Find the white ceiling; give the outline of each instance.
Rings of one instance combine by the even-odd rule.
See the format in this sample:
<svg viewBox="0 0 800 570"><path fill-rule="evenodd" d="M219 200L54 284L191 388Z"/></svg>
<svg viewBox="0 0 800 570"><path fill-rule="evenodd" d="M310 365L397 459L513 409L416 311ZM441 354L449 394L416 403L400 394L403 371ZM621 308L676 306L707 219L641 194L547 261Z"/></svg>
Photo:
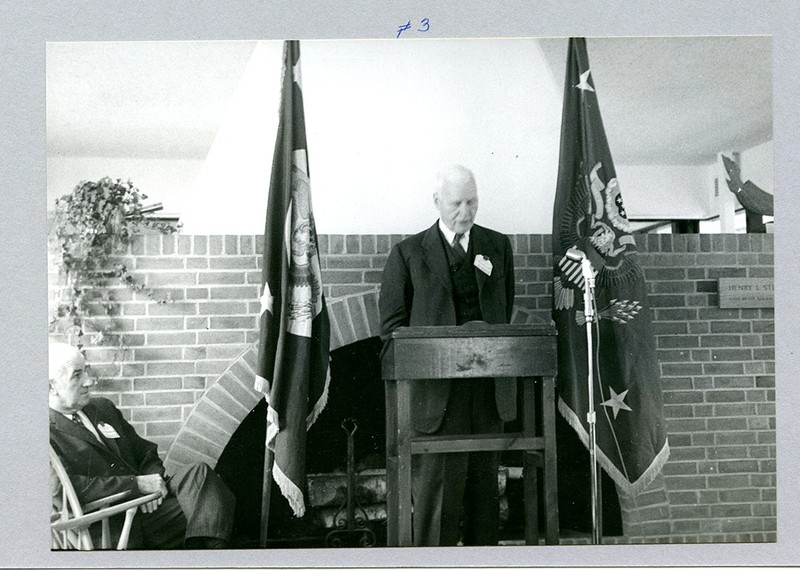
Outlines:
<svg viewBox="0 0 800 570"><path fill-rule="evenodd" d="M701 164L714 162L717 151L741 150L772 140L772 59L770 38L765 36L735 37L588 38L587 49L594 82L597 89L604 124L615 162L629 164L665 163L672 164ZM556 77L564 77L566 50L564 40L542 40L542 49Z"/></svg>
<svg viewBox="0 0 800 570"><path fill-rule="evenodd" d="M228 102L255 46L255 42L51 43L47 51L47 155L205 158ZM767 37L685 37L679 38L590 38L587 43L593 78L598 91L603 119L617 164L703 164L712 162L718 150L742 150L772 139L771 40ZM541 39L542 49L557 84L562 84L566 60L566 39Z"/></svg>
<svg viewBox="0 0 800 570"><path fill-rule="evenodd" d="M141 42L77 43L47 44L46 90L47 156L55 155L195 158L204 159L216 133L228 102L257 42Z"/></svg>

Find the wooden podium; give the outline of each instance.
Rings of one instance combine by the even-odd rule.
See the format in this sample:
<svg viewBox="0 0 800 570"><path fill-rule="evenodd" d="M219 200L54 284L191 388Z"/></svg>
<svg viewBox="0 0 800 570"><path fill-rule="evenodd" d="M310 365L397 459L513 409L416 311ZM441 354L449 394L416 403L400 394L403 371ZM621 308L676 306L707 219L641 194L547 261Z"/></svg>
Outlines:
<svg viewBox="0 0 800 570"><path fill-rule="evenodd" d="M484 323L471 323L461 326L431 327L401 327L393 332L382 358L382 375L386 386L387 437L387 546L410 546L412 542L411 460L412 454L504 450L524 451L525 544L538 544L538 514L537 469L542 469L545 518L545 540L547 544L559 544L555 424L554 381L557 369L556 330L550 325L491 325ZM412 436L410 420L411 405L409 379L457 379L474 377L519 377L518 386L522 386L522 432L484 435ZM536 418L537 399L541 410L541 421Z"/></svg>

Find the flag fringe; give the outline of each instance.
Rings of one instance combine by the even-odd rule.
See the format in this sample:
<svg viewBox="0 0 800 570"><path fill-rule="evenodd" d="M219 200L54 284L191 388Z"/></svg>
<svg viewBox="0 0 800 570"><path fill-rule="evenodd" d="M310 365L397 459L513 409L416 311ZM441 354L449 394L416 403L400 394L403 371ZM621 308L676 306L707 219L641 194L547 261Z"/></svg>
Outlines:
<svg viewBox="0 0 800 570"><path fill-rule="evenodd" d="M657 477L666 463L670 455L670 451L668 439L666 439L663 447L655 457L646 471L634 482L630 484L630 491L629 496L635 496L644 491Z"/></svg>
<svg viewBox="0 0 800 570"><path fill-rule="evenodd" d="M330 364L330 355L326 374L326 378L323 391L319 398L311 410L307 417L306 424L306 430L309 430L326 406L328 401L330 381L331 381Z"/></svg>
<svg viewBox="0 0 800 570"><path fill-rule="evenodd" d="M633 497L646 489L655 479L669 458L669 445L667 441L646 470L636 481L632 482L623 474L603 452L598 446L596 450L596 457L601 466L605 470L615 483L617 488L627 496ZM562 416L576 433L585 447L589 449L589 436L578 416L560 397L558 403L558 409Z"/></svg>
<svg viewBox="0 0 800 570"><path fill-rule="evenodd" d="M305 507L303 494L301 490L285 475L276 462L273 465L273 479L280 489L282 494L288 501L293 512L296 517L302 517L305 513Z"/></svg>

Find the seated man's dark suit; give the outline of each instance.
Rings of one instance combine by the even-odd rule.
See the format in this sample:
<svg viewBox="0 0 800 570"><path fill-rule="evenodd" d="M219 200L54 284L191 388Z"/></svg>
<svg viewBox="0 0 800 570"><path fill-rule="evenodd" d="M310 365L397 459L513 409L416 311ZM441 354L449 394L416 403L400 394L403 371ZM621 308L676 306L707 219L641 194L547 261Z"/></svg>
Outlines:
<svg viewBox="0 0 800 570"><path fill-rule="evenodd" d="M508 236L476 225L472 225L466 258L458 262L436 223L427 230L405 240L392 249L384 270L380 296L381 336L385 343L394 329L403 326L435 326L460 325L473 319L493 324L508 323L512 314L515 284L512 247ZM457 544L462 507L465 515L464 544L497 544L499 516L497 474L499 453L479 452L469 454L414 455L412 462L413 533L415 545L448 545ZM416 380L411 385L412 426L415 431L428 434L498 433L503 430L503 421L511 421L516 415L516 380L512 378L462 380ZM477 255L491 262L492 268L490 276L473 265Z"/></svg>
<svg viewBox="0 0 800 570"><path fill-rule="evenodd" d="M135 476L154 474L165 476L165 469L158 455L156 445L140 437L112 402L104 398L93 398L82 410L97 429L101 442L84 425L77 425L57 411L50 409L50 442L61 459L73 485L80 502L84 503L123 491L132 491L134 496L140 495ZM198 464L185 468L180 468L166 475L169 494L153 513L137 512L131 532L129 548L181 548L186 538L203 537L229 540L232 528L235 503L235 497L207 464ZM112 534L117 534L122 525L120 519L112 522ZM114 432L120 437L113 437Z"/></svg>

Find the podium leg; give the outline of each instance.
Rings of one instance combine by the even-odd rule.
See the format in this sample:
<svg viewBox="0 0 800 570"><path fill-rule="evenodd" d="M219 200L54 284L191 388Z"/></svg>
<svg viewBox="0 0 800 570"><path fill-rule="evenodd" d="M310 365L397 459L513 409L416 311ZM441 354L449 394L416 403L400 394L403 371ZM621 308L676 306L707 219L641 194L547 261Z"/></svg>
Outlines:
<svg viewBox="0 0 800 570"><path fill-rule="evenodd" d="M538 486L538 476L535 452L527 451L523 453L523 494L525 523L524 532L525 544L538 544L538 511L539 507ZM527 437L535 437L536 418L535 413L536 403L533 377L524 377L519 380L522 384L522 410L523 434Z"/></svg>
<svg viewBox="0 0 800 570"><path fill-rule="evenodd" d="M398 526L399 520L398 514L399 512L398 491L398 459L396 456L392 457L387 454L386 468L387 484L386 504L387 512L387 547L399 546L399 530Z"/></svg>
<svg viewBox="0 0 800 570"><path fill-rule="evenodd" d="M387 381L385 385L387 446L386 457L387 496L386 500L387 516L387 546L410 546L412 542L411 495L410 396L410 387L408 381Z"/></svg>
<svg viewBox="0 0 800 570"><path fill-rule="evenodd" d="M542 398L543 432L545 443L545 448L543 465L544 475L545 539L547 544L559 544L559 519L557 477L557 460L556 443L555 408L554 377L542 377Z"/></svg>
<svg viewBox="0 0 800 570"><path fill-rule="evenodd" d="M524 513L525 519L524 534L525 544L530 545L537 545L539 532L538 523L538 507L539 503L538 490L538 477L535 453L531 452L525 452L523 458L523 480L524 502Z"/></svg>
<svg viewBox="0 0 800 570"><path fill-rule="evenodd" d="M386 381L385 386L386 420L386 463L387 491L386 498L387 520L387 547L399 546L399 531L398 527L399 519L398 515L399 511L398 492L399 485L398 458L398 429L397 406L397 391L398 383L394 381Z"/></svg>
<svg viewBox="0 0 800 570"><path fill-rule="evenodd" d="M396 383L397 387L397 462L396 466L397 500L397 546L412 546L412 504L411 489L412 485L411 466L411 435L410 416L411 412L410 397L410 385L408 381L401 381Z"/></svg>

